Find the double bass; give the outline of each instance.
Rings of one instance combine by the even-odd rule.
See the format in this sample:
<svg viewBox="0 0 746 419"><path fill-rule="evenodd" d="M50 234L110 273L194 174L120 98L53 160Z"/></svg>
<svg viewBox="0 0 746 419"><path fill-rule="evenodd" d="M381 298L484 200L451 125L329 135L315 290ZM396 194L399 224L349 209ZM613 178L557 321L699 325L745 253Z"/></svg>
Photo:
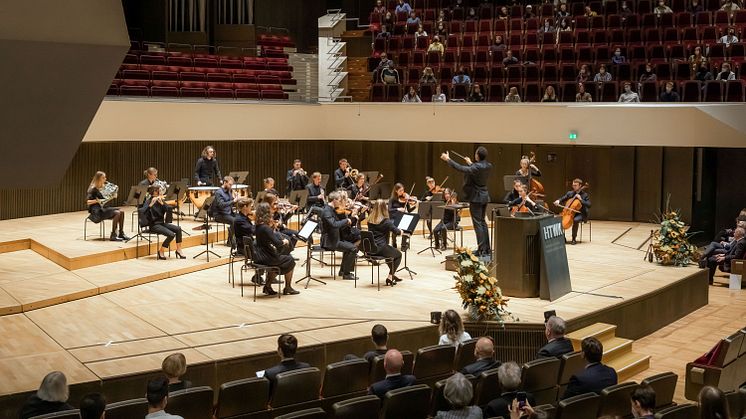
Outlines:
<svg viewBox="0 0 746 419"><path fill-rule="evenodd" d="M528 196L535 200L544 198L545 193L544 187L541 182L535 179L535 177L531 176L530 165L529 167L529 179L530 177ZM530 151L529 165L534 164L536 160L534 151L532 151Z"/></svg>
<svg viewBox="0 0 746 419"><path fill-rule="evenodd" d="M559 214L562 220L562 226L564 230L571 228L573 224L575 215L580 213L583 205L580 199L574 197L567 201L566 201L564 206L560 206L564 209ZM589 183L585 182L583 186L575 193L578 195L583 191L589 188Z"/></svg>

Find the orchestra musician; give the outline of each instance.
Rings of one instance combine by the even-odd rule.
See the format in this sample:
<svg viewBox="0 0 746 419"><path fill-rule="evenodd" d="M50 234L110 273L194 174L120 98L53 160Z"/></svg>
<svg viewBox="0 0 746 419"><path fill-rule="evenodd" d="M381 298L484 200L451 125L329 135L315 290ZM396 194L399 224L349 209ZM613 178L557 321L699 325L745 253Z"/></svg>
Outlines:
<svg viewBox="0 0 746 419"><path fill-rule="evenodd" d="M325 194L324 189L320 186L321 179L321 174L318 172L314 172L311 176L311 183L305 186L308 193L307 204L308 208L315 207L324 207L325 203Z"/></svg>
<svg viewBox="0 0 746 419"><path fill-rule="evenodd" d="M362 216L360 207L355 208L354 201L350 200L344 191L340 191L344 196L344 210L336 210L338 220L341 220L347 218L351 218L351 224L340 228L340 238L344 241L352 243L358 248L361 240L360 225ZM357 217L349 217L352 213L353 208L357 210ZM366 209L362 208L363 212Z"/></svg>
<svg viewBox="0 0 746 419"><path fill-rule="evenodd" d="M215 179L222 179L221 172L216 157L215 149L211 146L206 146L201 153L201 157L197 159L194 171L194 178L198 186L212 186Z"/></svg>
<svg viewBox="0 0 746 419"><path fill-rule="evenodd" d="M388 237L390 234L399 235L403 233L397 228L389 217L388 204L386 200L380 199L372 202L371 210L367 219L368 230L372 233L377 249L375 256L381 256L389 259L387 262L389 269L389 273L386 280L386 284L392 286L402 280L395 275L395 273L401 263L402 253L397 249L388 244Z"/></svg>
<svg viewBox="0 0 746 419"><path fill-rule="evenodd" d="M481 146L476 149L473 163L470 158L465 158L465 165L459 164L452 160L448 152L441 153L441 159L447 162L451 167L464 174L463 195L465 199L469 201L470 207L470 212L478 245L477 256L491 257L491 249L485 216L487 203L491 201L487 187L487 182L493 165L487 161L488 153L485 147Z"/></svg>
<svg viewBox="0 0 746 419"><path fill-rule="evenodd" d="M445 209L441 220L435 227L433 231L435 247L436 249L445 250L447 249L447 236L448 230L454 230L457 228L460 218L456 210ZM446 205L452 205L457 203L457 194L449 188L445 188L443 194Z"/></svg>
<svg viewBox="0 0 746 419"><path fill-rule="evenodd" d="M117 208L110 207L104 208L100 202L106 199L101 191L107 182L106 174L102 171L98 171L93 177L87 190L87 198L86 203L89 213L89 219L93 222L97 224L105 220L112 220L112 227L110 237L110 241L126 241L130 239L125 235L123 230L124 220L124 212ZM119 231L118 235L116 234L117 226Z"/></svg>
<svg viewBox="0 0 746 419"><path fill-rule="evenodd" d="M521 177L530 179L532 177L541 177L541 173L537 166L531 162L528 156L523 155L520 161L520 168L516 172L516 176L521 176Z"/></svg>
<svg viewBox="0 0 746 419"><path fill-rule="evenodd" d="M583 188L583 181L577 178L572 181L572 190L568 191L560 198L554 201L555 205L568 207L574 199L578 199L582 205L579 213L576 213L573 218L572 231L572 239L571 244L575 246L579 224L588 220L589 212L591 205L589 195Z"/></svg>
<svg viewBox="0 0 746 419"><path fill-rule="evenodd" d="M280 235L280 239L287 239L289 243L282 251L283 254L289 254L295 247L297 243L297 231L288 228L286 224L293 212L298 206L286 204L284 209L280 209L280 205L278 196L269 192L263 200L270 205L270 209L274 223L275 232Z"/></svg>
<svg viewBox="0 0 746 419"><path fill-rule="evenodd" d="M302 167L301 159L295 159L293 164L293 168L287 171L286 182L287 180L287 192L288 196L292 191L303 190L309 182L308 176L306 172Z"/></svg>
<svg viewBox="0 0 746 419"><path fill-rule="evenodd" d="M503 200L504 203L509 205L513 201L520 197L521 187L523 184L520 178L516 178L513 182L513 189L507 194Z"/></svg>
<svg viewBox="0 0 746 419"><path fill-rule="evenodd" d="M426 183L426 190L421 196L420 201L431 201L434 194L440 192L440 187L436 183L435 179L427 175L425 179ZM426 225L428 229L429 234L432 235L432 220L428 218L426 221Z"/></svg>
<svg viewBox="0 0 746 419"><path fill-rule="evenodd" d="M278 250L289 245L289 239L280 239L275 233L273 226L274 222L272 218L271 207L267 202L263 202L258 205L256 212L256 230L255 228L256 242L254 260L260 264L279 268L280 274L284 275L285 285L282 295L294 295L300 293L292 288L292 278L295 265L295 261L291 255L283 254ZM273 295L277 293L271 288L277 273L277 271L268 271L268 276L262 292L268 295Z"/></svg>
<svg viewBox="0 0 746 419"><path fill-rule="evenodd" d="M232 189L234 181L233 177L229 176L224 176L221 188L216 191L214 200L209 209L210 213L216 222L226 224L228 225L228 236L226 244L230 245L233 234L234 214L233 210L234 200L236 197L235 193Z"/></svg>
<svg viewBox="0 0 746 419"><path fill-rule="evenodd" d="M236 253L240 255L244 255L244 239L253 239L255 232L255 226L251 219L254 203L253 198L247 198L241 197L236 202L237 214L234 221L234 231L236 239Z"/></svg>
<svg viewBox="0 0 746 419"><path fill-rule="evenodd" d="M163 196L166 192L164 188L167 187L165 182L158 180L158 171L155 167L150 167L144 171L145 179L139 182L138 186L144 186L149 188L157 184L161 189L161 196ZM165 223L172 223L173 219L173 208L165 213Z"/></svg>
<svg viewBox="0 0 746 419"><path fill-rule="evenodd" d="M157 259L162 260L166 259L165 253L168 251L171 241L175 239L176 243L176 257L180 259L186 259L182 252L182 231L180 227L170 223L165 220L165 216L172 211L173 208L164 202L164 198L161 189L159 185L153 185L148 188L149 197L138 211L141 224L147 224L151 232L162 235L165 237L163 242L157 253Z"/></svg>
<svg viewBox="0 0 746 419"><path fill-rule="evenodd" d="M330 250L343 251L343 255L339 273L343 279L352 280L356 279L352 272L354 267L356 253L358 249L353 243L342 240L340 236L340 229L344 226L352 225L352 218L357 218L354 208L352 213L353 217L351 218L337 219L337 210L344 210L346 194L344 191L335 191L329 194L329 204L324 206L321 219L323 232L322 243L324 248Z"/></svg>
<svg viewBox="0 0 746 419"><path fill-rule="evenodd" d="M351 168L346 158L339 159L339 168L335 170L334 174L335 178L335 187L338 189L348 189L352 185L353 181L350 176Z"/></svg>
<svg viewBox="0 0 746 419"><path fill-rule="evenodd" d="M268 178L263 179L264 192L278 196L280 196L278 192L275 188L275 180L271 177L266 177Z"/></svg>
<svg viewBox="0 0 746 419"><path fill-rule="evenodd" d="M511 214L515 214L517 212L527 212L536 213L539 209L536 203L532 200L528 194L528 189L527 185L521 184L520 187L518 197L510 201L508 204L511 209Z"/></svg>
<svg viewBox="0 0 746 419"><path fill-rule="evenodd" d="M416 211L418 202L416 198L412 197L405 191L404 186L400 183L396 183L393 188L388 207L391 218L395 225L398 225L402 218L403 214ZM408 247L408 236L402 236L402 250L406 250ZM392 234L391 239L393 247L396 248L397 246L396 238L397 234Z"/></svg>
<svg viewBox="0 0 746 419"><path fill-rule="evenodd" d="M364 202L368 201L368 197L369 187L365 181L365 174L359 173L354 180L354 183L348 188L350 198L356 201L360 201Z"/></svg>

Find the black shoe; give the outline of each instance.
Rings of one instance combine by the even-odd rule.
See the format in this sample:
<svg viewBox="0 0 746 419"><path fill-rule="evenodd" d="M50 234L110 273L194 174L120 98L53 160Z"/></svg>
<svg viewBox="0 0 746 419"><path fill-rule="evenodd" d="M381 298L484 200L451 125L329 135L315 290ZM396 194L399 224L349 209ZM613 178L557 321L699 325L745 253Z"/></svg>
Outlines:
<svg viewBox="0 0 746 419"><path fill-rule="evenodd" d="M265 282L261 275L257 274L256 274L252 277L251 281L255 284L260 285L264 285L265 283Z"/></svg>
<svg viewBox="0 0 746 419"><path fill-rule="evenodd" d="M112 233L110 236L110 241L122 241L122 239L118 237L116 233Z"/></svg>
<svg viewBox="0 0 746 419"><path fill-rule="evenodd" d="M573 239L570 244L572 245L576 245L577 243L578 242L574 239Z"/></svg>
<svg viewBox="0 0 746 419"><path fill-rule="evenodd" d="M175 254L176 254L176 258L181 259L186 259L186 256L182 255L179 251L176 251Z"/></svg>
<svg viewBox="0 0 746 419"><path fill-rule="evenodd" d="M342 276L343 280L357 280L358 278L352 274L350 273L351 274L346 274Z"/></svg>
<svg viewBox="0 0 746 419"><path fill-rule="evenodd" d="M396 281L392 279L388 279L387 277L386 281L386 285L388 286L392 286L392 287L396 285Z"/></svg>
<svg viewBox="0 0 746 419"><path fill-rule="evenodd" d="M393 280L396 282L400 282L403 280L395 275L393 275Z"/></svg>
<svg viewBox="0 0 746 419"><path fill-rule="evenodd" d="M438 248L443 251L447 250L448 248L448 246L444 244Z"/></svg>
<svg viewBox="0 0 746 419"><path fill-rule="evenodd" d="M157 259L160 260L165 260L168 259L164 256L160 256L162 255L159 253L157 253Z"/></svg>
<svg viewBox="0 0 746 419"><path fill-rule="evenodd" d="M287 287L283 289L283 295L296 295L300 293L300 292L292 288L288 287Z"/></svg>
<svg viewBox="0 0 746 419"><path fill-rule="evenodd" d="M263 293L266 295L275 295L278 293L272 289L271 286L265 285L263 288Z"/></svg>
<svg viewBox="0 0 746 419"><path fill-rule="evenodd" d="M700 269L703 269L707 267L707 259L705 258L701 258L699 261L698 265Z"/></svg>
<svg viewBox="0 0 746 419"><path fill-rule="evenodd" d="M129 237L125 235L123 231L120 231L118 237L120 239L123 241L129 241L130 239Z"/></svg>

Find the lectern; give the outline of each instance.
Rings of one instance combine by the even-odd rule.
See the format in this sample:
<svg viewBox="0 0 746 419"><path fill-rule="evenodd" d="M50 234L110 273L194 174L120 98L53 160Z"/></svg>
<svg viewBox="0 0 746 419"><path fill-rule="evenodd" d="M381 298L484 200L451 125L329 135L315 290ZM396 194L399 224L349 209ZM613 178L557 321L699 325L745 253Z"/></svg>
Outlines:
<svg viewBox="0 0 746 419"><path fill-rule="evenodd" d="M509 217L501 216L495 217L493 245L493 261L496 261L496 277L503 292L506 296L517 297L538 297L540 293L540 279L541 245L538 233L540 220L551 217L550 215L523 216Z"/></svg>

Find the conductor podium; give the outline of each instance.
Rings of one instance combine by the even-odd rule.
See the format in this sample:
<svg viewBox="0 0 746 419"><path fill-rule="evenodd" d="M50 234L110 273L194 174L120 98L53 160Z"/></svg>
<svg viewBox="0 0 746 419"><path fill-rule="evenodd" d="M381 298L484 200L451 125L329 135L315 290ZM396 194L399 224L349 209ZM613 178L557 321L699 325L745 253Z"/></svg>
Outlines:
<svg viewBox="0 0 746 419"><path fill-rule="evenodd" d="M564 235L560 220L549 215L512 216L494 216L493 231L493 256L495 275L505 296L526 298L537 297L544 299L554 300L571 291Z"/></svg>

